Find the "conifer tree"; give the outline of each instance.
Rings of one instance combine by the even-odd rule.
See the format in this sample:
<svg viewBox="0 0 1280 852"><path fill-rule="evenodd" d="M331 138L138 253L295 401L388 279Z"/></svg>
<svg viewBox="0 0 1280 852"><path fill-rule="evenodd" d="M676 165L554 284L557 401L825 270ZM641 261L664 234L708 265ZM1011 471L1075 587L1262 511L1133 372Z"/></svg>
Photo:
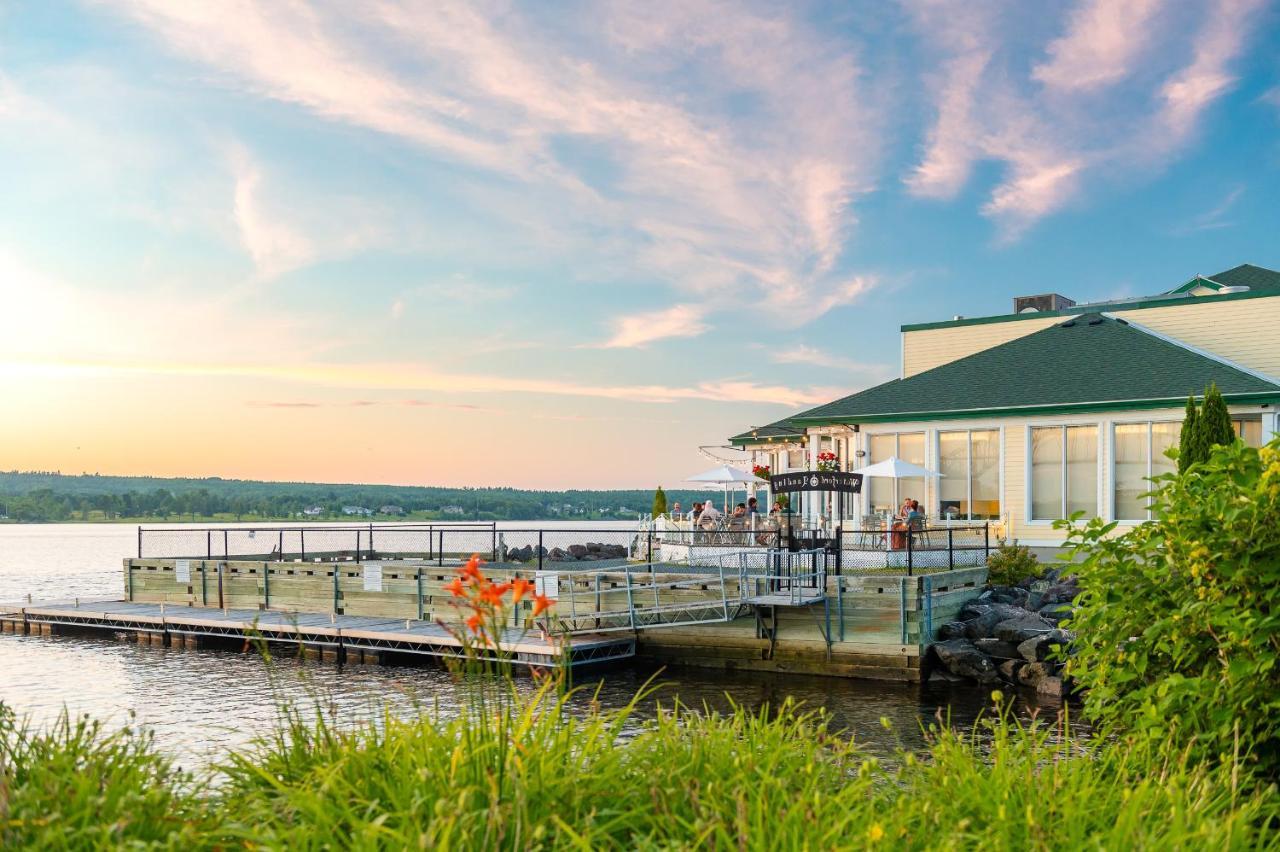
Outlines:
<svg viewBox="0 0 1280 852"><path fill-rule="evenodd" d="M662 486L658 486L653 496L652 511L652 516L655 518L666 514L668 510L666 495Z"/></svg>
<svg viewBox="0 0 1280 852"><path fill-rule="evenodd" d="M1231 444L1236 438L1230 414L1224 399L1214 383L1206 391L1205 400L1199 416L1199 427L1200 439L1203 445L1204 458L1208 458L1211 447Z"/></svg>
<svg viewBox="0 0 1280 852"><path fill-rule="evenodd" d="M1194 463L1199 460L1196 444L1199 431L1199 423L1197 408L1194 395L1188 397L1184 419L1181 430L1179 444L1178 469L1180 474L1185 472Z"/></svg>

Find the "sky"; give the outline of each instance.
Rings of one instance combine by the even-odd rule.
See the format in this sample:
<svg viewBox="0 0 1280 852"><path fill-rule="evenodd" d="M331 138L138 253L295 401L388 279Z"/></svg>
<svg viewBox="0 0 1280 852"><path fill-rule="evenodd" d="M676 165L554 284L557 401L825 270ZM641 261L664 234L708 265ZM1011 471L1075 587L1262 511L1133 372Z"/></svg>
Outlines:
<svg viewBox="0 0 1280 852"><path fill-rule="evenodd" d="M1263 0L1138 0L755 3L696 0L568 3L107 0L0 0L0 469L535 488L671 486L711 465L697 447L899 375L901 324L1009 312L1012 296L1056 291L1080 301L1149 294L1245 262L1280 269L1280 13Z"/></svg>

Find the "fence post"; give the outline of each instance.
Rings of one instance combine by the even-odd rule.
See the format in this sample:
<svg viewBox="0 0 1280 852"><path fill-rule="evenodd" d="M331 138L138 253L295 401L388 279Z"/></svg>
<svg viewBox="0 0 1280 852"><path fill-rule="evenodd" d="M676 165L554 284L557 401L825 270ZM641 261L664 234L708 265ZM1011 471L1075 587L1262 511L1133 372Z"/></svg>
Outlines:
<svg viewBox="0 0 1280 852"><path fill-rule="evenodd" d="M837 525L835 532L836 562L836 576L842 576L842 570L843 536L843 530L842 525Z"/></svg>
<svg viewBox="0 0 1280 852"><path fill-rule="evenodd" d="M907 557L907 572L908 576L913 576L913 535L914 531L908 522L906 531Z"/></svg>
<svg viewBox="0 0 1280 852"><path fill-rule="evenodd" d="M989 529L989 523L984 523L984 565L986 565L989 560L990 554Z"/></svg>
<svg viewBox="0 0 1280 852"><path fill-rule="evenodd" d="M223 555L224 561L229 559L229 532L224 529L224 550Z"/></svg>
<svg viewBox="0 0 1280 852"><path fill-rule="evenodd" d="M954 569L954 551L953 530L949 525L947 531L948 566L949 571Z"/></svg>
<svg viewBox="0 0 1280 852"><path fill-rule="evenodd" d="M270 570L268 562L263 562L263 584L264 588L263 601L263 609L269 609L269 578Z"/></svg>
<svg viewBox="0 0 1280 852"><path fill-rule="evenodd" d="M653 560L653 532L651 524L647 531L647 548L646 561L652 564Z"/></svg>
<svg viewBox="0 0 1280 852"><path fill-rule="evenodd" d="M356 532L357 538L355 552L355 562L361 562L361 530L357 529Z"/></svg>
<svg viewBox="0 0 1280 852"><path fill-rule="evenodd" d="M137 556L139 559L143 558L143 532L141 526L139 526L137 532Z"/></svg>
<svg viewBox="0 0 1280 852"><path fill-rule="evenodd" d="M423 598L422 569L419 565L416 570L417 607L417 616L420 621L424 619Z"/></svg>
<svg viewBox="0 0 1280 852"><path fill-rule="evenodd" d="M284 531L282 528L279 533L278 552L278 561L284 562L283 539L283 535Z"/></svg>
<svg viewBox="0 0 1280 852"><path fill-rule="evenodd" d="M539 529L538 532L537 559L537 569L540 573L543 569L544 563L543 530Z"/></svg>
<svg viewBox="0 0 1280 852"><path fill-rule="evenodd" d="M211 542L211 529L207 529L206 532L207 558L210 559L212 558Z"/></svg>
<svg viewBox="0 0 1280 852"><path fill-rule="evenodd" d="M498 535L495 522L492 527L491 531L492 541L492 555L491 562L497 562L499 554Z"/></svg>
<svg viewBox="0 0 1280 852"><path fill-rule="evenodd" d="M302 561L306 562L305 535L305 529L299 528L300 540L300 554Z"/></svg>
<svg viewBox="0 0 1280 852"><path fill-rule="evenodd" d="M369 558L376 558L376 554L375 550L373 537L374 527L372 522L370 522L368 531L369 533L368 542Z"/></svg>
<svg viewBox="0 0 1280 852"><path fill-rule="evenodd" d="M439 541L437 549L438 563L439 566L443 566L443 557L444 553L443 546L444 529L442 528L439 532Z"/></svg>

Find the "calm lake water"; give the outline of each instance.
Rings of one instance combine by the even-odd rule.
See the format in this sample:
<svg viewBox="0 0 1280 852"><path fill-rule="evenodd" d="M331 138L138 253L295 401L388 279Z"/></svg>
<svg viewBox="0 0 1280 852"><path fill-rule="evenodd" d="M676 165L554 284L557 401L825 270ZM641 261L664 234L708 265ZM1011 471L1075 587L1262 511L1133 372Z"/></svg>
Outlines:
<svg viewBox="0 0 1280 852"><path fill-rule="evenodd" d="M416 713L425 705L447 715L455 705L457 688L446 671L428 666L346 666L278 659L270 667L254 654L229 651L190 651L138 645L106 637L0 635L0 700L38 724L46 724L64 710L93 715L117 726L134 722L153 729L158 745L189 766L206 764L272 727L281 701L309 707L319 701L326 710L352 722L378 716L387 705L398 713ZM780 704L786 697L829 711L836 723L876 752L889 753L899 745L914 747L923 743L920 725L943 713L954 725L969 726L989 703L989 689L964 685L907 685L796 676L729 674L682 668L662 673L662 700L678 697L688 705L726 708L731 700L751 708ZM123 559L136 554L137 528L131 525L0 525L0 602L120 596ZM602 703L615 707L628 701L651 672L624 667L603 674ZM1016 706L1018 713L1055 713L1060 706L1054 701L1019 695ZM882 726L881 718L892 721L891 733ZM617 529L618 522L597 525Z"/></svg>

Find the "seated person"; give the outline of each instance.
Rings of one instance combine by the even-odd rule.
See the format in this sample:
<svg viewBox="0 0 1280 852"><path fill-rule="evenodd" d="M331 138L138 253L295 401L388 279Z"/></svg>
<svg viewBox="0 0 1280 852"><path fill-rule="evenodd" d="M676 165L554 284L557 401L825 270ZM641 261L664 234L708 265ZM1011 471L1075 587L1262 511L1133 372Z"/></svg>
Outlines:
<svg viewBox="0 0 1280 852"><path fill-rule="evenodd" d="M925 517L920 508L918 500L910 500L911 508L906 517L907 525L912 529L922 529L924 524Z"/></svg>
<svg viewBox="0 0 1280 852"><path fill-rule="evenodd" d="M747 514L747 509L745 503L738 503L732 513L732 517L736 519L745 518Z"/></svg>
<svg viewBox="0 0 1280 852"><path fill-rule="evenodd" d="M692 519L695 523L698 522L703 511L704 504L700 502L693 502Z"/></svg>
<svg viewBox="0 0 1280 852"><path fill-rule="evenodd" d="M679 519L682 515L682 510L680 502L676 500L672 505L670 512L670 516L674 519Z"/></svg>

